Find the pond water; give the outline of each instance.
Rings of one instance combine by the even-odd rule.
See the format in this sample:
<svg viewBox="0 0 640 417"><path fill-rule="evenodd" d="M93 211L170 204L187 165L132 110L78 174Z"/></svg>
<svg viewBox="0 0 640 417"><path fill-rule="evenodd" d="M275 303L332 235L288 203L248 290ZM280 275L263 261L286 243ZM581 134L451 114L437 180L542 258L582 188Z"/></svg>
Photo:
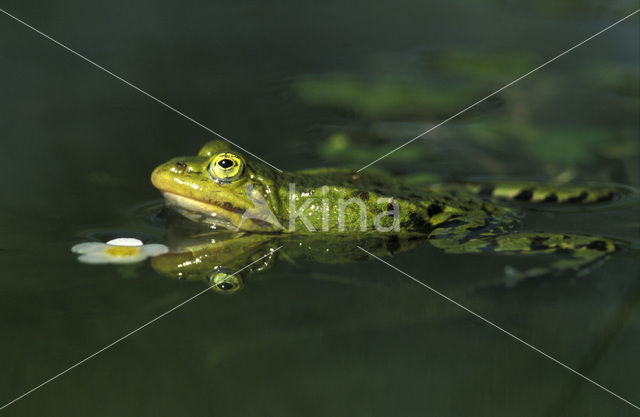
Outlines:
<svg viewBox="0 0 640 417"><path fill-rule="evenodd" d="M616 1L319 2L91 2L64 0L52 4L8 0L1 7L280 168L290 170L329 166L359 168L633 11L638 2ZM72 415L377 416L500 416L635 415L636 409L377 261L331 264L295 259L253 275L243 290L230 296L207 292L1 411L8 416ZM208 287L203 281L170 279L157 272L148 261L130 267L80 264L69 249L77 243L126 236L163 244L170 238L160 195L148 182L153 167L175 156L193 154L214 135L0 13L1 144L0 297L0 404L5 404ZM431 178L513 178L625 184L632 192L612 203L593 206L523 206L525 230L601 235L624 242L623 248L585 275L531 281L513 288L483 286L503 278L506 265L521 268L548 264L548 256L448 255L426 243L384 259L633 403L640 404L640 260L640 129L640 28L637 14L374 166L399 176L427 175Z"/></svg>

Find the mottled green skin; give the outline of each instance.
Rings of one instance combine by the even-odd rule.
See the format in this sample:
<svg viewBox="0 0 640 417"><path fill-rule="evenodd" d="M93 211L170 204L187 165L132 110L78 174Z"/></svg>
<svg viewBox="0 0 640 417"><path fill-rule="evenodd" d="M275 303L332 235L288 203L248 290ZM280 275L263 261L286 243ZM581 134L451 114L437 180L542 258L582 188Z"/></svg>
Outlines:
<svg viewBox="0 0 640 417"><path fill-rule="evenodd" d="M561 252L569 254L569 259L552 264L548 271L583 268L615 250L616 244L608 239L587 236L538 233L519 233L514 231L519 222L518 209L499 203L499 199L554 203L583 203L611 199L611 189L509 183L493 184L436 184L417 186L389 177L338 169L317 169L293 173L277 171L262 163L246 159L225 142L213 141L204 146L197 156L175 158L155 169L152 175L152 183L164 193L168 205L192 220L210 225L214 228L253 233L320 237L338 252L353 253L344 247L345 236L366 235L397 235L421 235L435 246L452 253L470 253L488 251L507 253L544 253ZM226 183L218 182L207 168L214 157L229 151L242 160L243 174ZM397 207L398 221L394 224L392 215L383 215L379 224L391 232L383 233L374 227L374 218ZM339 206L351 199L361 200L365 208L365 221L361 222L361 209L356 203L348 204L340 211ZM293 220L289 217L297 210L300 216ZM265 238L252 238L251 242L260 241ZM340 221L341 211L345 217Z"/></svg>

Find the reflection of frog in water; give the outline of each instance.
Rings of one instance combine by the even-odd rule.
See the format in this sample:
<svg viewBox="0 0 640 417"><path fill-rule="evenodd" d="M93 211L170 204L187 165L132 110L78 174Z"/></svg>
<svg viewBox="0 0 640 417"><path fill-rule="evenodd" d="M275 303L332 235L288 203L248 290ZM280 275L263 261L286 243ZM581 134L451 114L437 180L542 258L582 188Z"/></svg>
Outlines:
<svg viewBox="0 0 640 417"><path fill-rule="evenodd" d="M370 257L356 247L360 246L380 256L408 250L425 241L426 235L416 233L392 234L343 234L339 240L329 241L320 234L308 234L303 236L280 234L253 233L212 230L195 229L183 220L171 218L168 234L168 244L171 248L171 252L152 258L152 267L158 272L169 277L187 280L205 280L216 292L228 294L235 293L244 287L247 279L251 274L270 268L280 259L292 262L298 259L329 264L341 264L365 260Z"/></svg>
<svg viewBox="0 0 640 417"><path fill-rule="evenodd" d="M293 173L279 172L262 163L246 160L242 154L221 141L213 141L204 146L197 156L176 158L156 168L152 176L152 183L162 191L168 205L190 219L210 226L243 232L242 237L227 240L207 249L221 259L239 247L249 250L271 240L277 241L287 236L287 241L316 242L305 246L314 247L321 241L326 249L332 249L330 257L349 257L357 252L356 243L367 249L369 241L378 241L382 247L410 241L412 236L427 240L433 245L450 253L475 253L487 251L522 254L565 253L565 258L540 271L553 272L579 269L600 259L616 249L615 242L605 238L570 234L540 233L524 233L515 231L519 221L518 210L498 200L512 200L539 203L590 203L612 199L614 194L610 188L596 188L504 183L491 185L483 184L431 184L416 186L394 178L339 169L317 169ZM232 259L243 259L243 267L251 257L238 257L236 252ZM181 256L179 251L159 259Z"/></svg>

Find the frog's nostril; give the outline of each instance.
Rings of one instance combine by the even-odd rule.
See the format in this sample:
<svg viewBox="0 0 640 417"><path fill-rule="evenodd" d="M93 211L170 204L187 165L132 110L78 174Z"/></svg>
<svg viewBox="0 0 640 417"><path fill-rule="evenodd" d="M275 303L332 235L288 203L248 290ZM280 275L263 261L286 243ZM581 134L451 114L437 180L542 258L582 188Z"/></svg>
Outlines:
<svg viewBox="0 0 640 417"><path fill-rule="evenodd" d="M186 170L187 166L187 165L184 161L180 160L175 162L175 168L176 166L175 171L178 173L182 173Z"/></svg>

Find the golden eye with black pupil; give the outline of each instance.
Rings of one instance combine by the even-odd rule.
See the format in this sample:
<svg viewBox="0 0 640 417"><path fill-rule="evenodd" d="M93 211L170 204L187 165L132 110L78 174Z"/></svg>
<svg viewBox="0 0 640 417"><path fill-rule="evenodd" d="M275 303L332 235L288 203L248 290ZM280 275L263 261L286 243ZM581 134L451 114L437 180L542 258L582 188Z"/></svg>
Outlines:
<svg viewBox="0 0 640 417"><path fill-rule="evenodd" d="M208 171L214 180L220 183L228 183L240 177L243 171L244 165L243 161L238 157L232 153L224 152L213 157L208 167Z"/></svg>

